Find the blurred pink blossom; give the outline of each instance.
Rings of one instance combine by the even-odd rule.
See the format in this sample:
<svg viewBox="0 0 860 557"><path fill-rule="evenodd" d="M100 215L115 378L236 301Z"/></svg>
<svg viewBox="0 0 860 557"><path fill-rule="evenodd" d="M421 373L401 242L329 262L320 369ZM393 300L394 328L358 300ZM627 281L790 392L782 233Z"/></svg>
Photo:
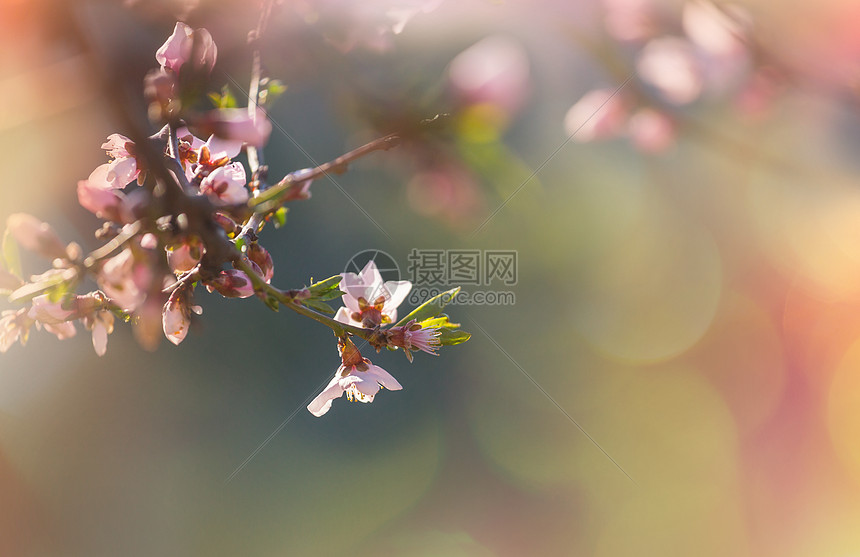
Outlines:
<svg viewBox="0 0 860 557"><path fill-rule="evenodd" d="M630 119L628 123L628 132L635 147L645 153L660 153L665 151L675 143L677 133L675 125L671 119L665 113L649 108L644 108L636 112Z"/></svg>
<svg viewBox="0 0 860 557"><path fill-rule="evenodd" d="M450 84L455 94L468 104L490 104L509 114L518 110L526 99L529 87L529 62L527 54L521 45L513 39L503 36L490 36L474 44L456 56L451 63L448 70Z"/></svg>
<svg viewBox="0 0 860 557"><path fill-rule="evenodd" d="M564 127L567 134L577 141L582 142L587 142L615 137L622 133L629 114L629 108L627 103L619 92L608 88L593 90L587 93L569 109L564 118Z"/></svg>

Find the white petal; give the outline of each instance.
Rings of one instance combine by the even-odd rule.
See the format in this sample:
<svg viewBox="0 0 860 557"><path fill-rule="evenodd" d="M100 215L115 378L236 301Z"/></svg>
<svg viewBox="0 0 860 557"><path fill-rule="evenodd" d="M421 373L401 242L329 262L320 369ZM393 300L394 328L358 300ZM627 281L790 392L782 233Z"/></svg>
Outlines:
<svg viewBox="0 0 860 557"><path fill-rule="evenodd" d="M383 281L374 260L370 260L361 271L359 275L365 284L370 285L382 284Z"/></svg>
<svg viewBox="0 0 860 557"><path fill-rule="evenodd" d="M381 367L371 364L365 374L369 375L377 382L387 389L392 390L400 390L403 388L400 384L394 377Z"/></svg>
<svg viewBox="0 0 860 557"><path fill-rule="evenodd" d="M402 281L391 281L385 282L385 288L390 295L385 304L385 309L392 309L396 308L401 304L412 289L412 283L406 279Z"/></svg>
<svg viewBox="0 0 860 557"><path fill-rule="evenodd" d="M351 319L351 311L346 307L341 307L337 312L334 317L335 320L341 323L352 325L356 325L361 326L361 324Z"/></svg>
<svg viewBox="0 0 860 557"><path fill-rule="evenodd" d="M217 159L225 156L231 159L237 156L240 152L243 145L243 141L219 138L212 134L205 143L209 149L211 158L213 159Z"/></svg>
<svg viewBox="0 0 860 557"><path fill-rule="evenodd" d="M339 379L336 375L325 389L311 401L307 408L314 416L319 417L328 412L332 405L333 400L342 396L345 390L339 385Z"/></svg>
<svg viewBox="0 0 860 557"><path fill-rule="evenodd" d="M104 323L97 319L92 330L92 339L94 350L98 356L103 356L106 352L108 337L108 333Z"/></svg>

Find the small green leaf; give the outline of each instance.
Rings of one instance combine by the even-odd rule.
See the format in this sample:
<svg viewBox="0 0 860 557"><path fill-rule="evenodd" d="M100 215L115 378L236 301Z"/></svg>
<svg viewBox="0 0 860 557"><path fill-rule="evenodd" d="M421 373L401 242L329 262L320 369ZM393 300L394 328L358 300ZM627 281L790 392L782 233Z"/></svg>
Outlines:
<svg viewBox="0 0 860 557"><path fill-rule="evenodd" d="M422 328L446 328L455 329L460 326L460 324L450 322L448 314L440 314L440 315L420 321L419 324Z"/></svg>
<svg viewBox="0 0 860 557"><path fill-rule="evenodd" d="M341 275L335 275L324 280L311 284L308 288L312 298L317 298L337 288L342 279Z"/></svg>
<svg viewBox="0 0 860 557"><path fill-rule="evenodd" d="M471 334L462 330L454 330L447 328L442 328L440 332L439 340L441 344L446 346L451 345L456 345L465 342L471 338Z"/></svg>
<svg viewBox="0 0 860 557"><path fill-rule="evenodd" d="M275 228L278 229L284 226L286 223L287 208L281 206L274 214L275 223L274 224Z"/></svg>
<svg viewBox="0 0 860 557"><path fill-rule="evenodd" d="M413 319L417 321L423 321L429 318L435 317L440 314L443 308L450 302L451 302L460 291L460 287L455 288L444 292L426 301L406 316L396 323L396 326L401 326Z"/></svg>
<svg viewBox="0 0 860 557"><path fill-rule="evenodd" d="M302 304L310 308L323 313L331 315L335 314L334 309L324 302L320 302L313 299L308 299L300 301Z"/></svg>
<svg viewBox="0 0 860 557"><path fill-rule="evenodd" d="M237 249L243 253L247 250L245 250L246 246L246 242L244 238L241 237L236 239L234 243Z"/></svg>

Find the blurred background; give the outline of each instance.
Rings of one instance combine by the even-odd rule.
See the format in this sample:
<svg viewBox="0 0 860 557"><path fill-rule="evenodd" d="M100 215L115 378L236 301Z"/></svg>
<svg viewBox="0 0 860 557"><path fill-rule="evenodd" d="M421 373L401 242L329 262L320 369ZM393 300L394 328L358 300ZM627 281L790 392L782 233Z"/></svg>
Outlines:
<svg viewBox="0 0 860 557"><path fill-rule="evenodd" d="M265 230L262 242L275 256L275 285L290 289L341 272L355 252L379 248L394 257L406 279L411 250L514 250L519 258L513 305L453 305L448 313L474 335L470 342L409 363L397 352L373 358L405 386L366 405L336 400L330 413L316 419L304 408L340 363L330 331L288 312L274 313L252 300L229 300L197 290L204 313L181 346L142 351L127 328L118 325L103 359L95 356L85 331L63 342L41 331L0 357L0 554L7 556L293 555L490 556L553 555L847 556L860 553L860 300L860 96L860 8L849 0L721 3L643 0L586 0L574 2L286 0L274 9L261 46L265 73L288 86L269 112L276 126L265 152L272 177L325 161L392 130L407 137L401 148L365 158L341 176L314 184L312 201L292 204L286 228ZM75 184L108 159L99 147L109 133L124 133L117 105L145 116L141 82L177 18L210 30L220 52L210 89L228 85L239 98L251 72L247 35L259 18L260 2L203 0L136 2L0 0L0 218L25 211L54 224L64 238L94 249L97 220L76 204Z"/></svg>

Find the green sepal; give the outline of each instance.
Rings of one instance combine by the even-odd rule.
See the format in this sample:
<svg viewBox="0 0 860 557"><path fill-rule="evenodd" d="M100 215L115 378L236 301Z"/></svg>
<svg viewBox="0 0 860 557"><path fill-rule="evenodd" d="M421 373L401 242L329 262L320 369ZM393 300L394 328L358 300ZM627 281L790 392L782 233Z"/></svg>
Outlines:
<svg viewBox="0 0 860 557"><path fill-rule="evenodd" d="M305 299L300 302L307 307L326 314L331 315L335 315L335 310L327 304L323 302L318 301L314 299Z"/></svg>
<svg viewBox="0 0 860 557"><path fill-rule="evenodd" d="M429 318L433 318L440 314L442 310L460 291L460 286L444 292L426 301L396 323L396 326L401 326L413 319L417 321L421 322Z"/></svg>

